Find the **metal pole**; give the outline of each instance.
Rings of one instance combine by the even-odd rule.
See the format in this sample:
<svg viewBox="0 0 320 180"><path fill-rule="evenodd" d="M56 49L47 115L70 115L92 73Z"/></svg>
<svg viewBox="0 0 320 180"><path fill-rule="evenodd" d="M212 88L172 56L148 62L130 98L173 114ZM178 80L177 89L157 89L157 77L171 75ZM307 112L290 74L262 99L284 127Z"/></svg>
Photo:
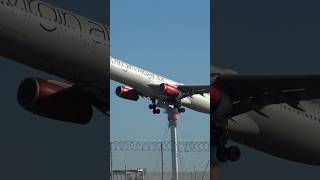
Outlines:
<svg viewBox="0 0 320 180"><path fill-rule="evenodd" d="M178 149L177 144L177 136L176 132L177 128L177 122L179 117L179 113L177 108L169 108L168 111L168 115L169 127L171 131L171 145L172 163L172 180L178 180L178 164L177 153Z"/></svg>
<svg viewBox="0 0 320 180"><path fill-rule="evenodd" d="M197 179L196 176L196 166L194 166L194 176L195 180Z"/></svg>
<svg viewBox="0 0 320 180"><path fill-rule="evenodd" d="M163 155L163 143L161 143L161 176L162 178L160 179L164 180L164 168Z"/></svg>
<svg viewBox="0 0 320 180"><path fill-rule="evenodd" d="M171 145L172 161L172 172L173 180L178 180L178 167L177 150L177 140L176 129L177 125L176 127L176 122L174 121L170 121L171 137Z"/></svg>
<svg viewBox="0 0 320 180"><path fill-rule="evenodd" d="M125 164L125 180L127 180L127 169Z"/></svg>

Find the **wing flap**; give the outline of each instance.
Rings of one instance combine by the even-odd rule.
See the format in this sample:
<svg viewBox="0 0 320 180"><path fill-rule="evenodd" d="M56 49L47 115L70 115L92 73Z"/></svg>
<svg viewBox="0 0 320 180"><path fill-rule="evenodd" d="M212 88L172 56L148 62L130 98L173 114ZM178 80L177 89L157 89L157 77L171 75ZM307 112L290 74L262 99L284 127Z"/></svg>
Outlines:
<svg viewBox="0 0 320 180"><path fill-rule="evenodd" d="M200 94L209 93L210 91L210 86L206 85L179 85L178 87L181 91L185 93L185 97L191 96L195 94Z"/></svg>
<svg viewBox="0 0 320 180"><path fill-rule="evenodd" d="M299 102L305 100L317 99L320 98L320 75L289 75L267 76L226 75L225 75L222 75L215 77L214 81L211 82L228 94L234 103L234 115L244 113L253 110L258 111L262 108L267 105L273 104L286 103L296 109L303 111L303 107L301 107Z"/></svg>
<svg viewBox="0 0 320 180"><path fill-rule="evenodd" d="M275 93L280 94L283 96L291 96L296 98L299 100L308 100L313 99L320 98L320 75L306 75L292 76L288 75L284 76L247 76L236 75L232 76L221 76L217 77L215 81L215 85L227 92L235 101L243 98L247 98L251 97L260 96L264 94L268 94Z"/></svg>

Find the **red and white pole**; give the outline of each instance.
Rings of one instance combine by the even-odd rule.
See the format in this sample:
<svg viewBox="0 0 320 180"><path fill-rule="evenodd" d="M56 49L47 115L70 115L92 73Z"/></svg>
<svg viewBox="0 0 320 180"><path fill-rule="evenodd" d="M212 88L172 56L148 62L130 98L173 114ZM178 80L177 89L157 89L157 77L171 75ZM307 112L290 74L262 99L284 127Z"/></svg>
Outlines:
<svg viewBox="0 0 320 180"><path fill-rule="evenodd" d="M177 109L178 108L169 108L168 111L168 115L169 127L171 131L171 144L172 162L172 180L178 180L178 160L177 155L178 151L177 142L177 136L176 132L177 128L177 122L179 117L179 113Z"/></svg>

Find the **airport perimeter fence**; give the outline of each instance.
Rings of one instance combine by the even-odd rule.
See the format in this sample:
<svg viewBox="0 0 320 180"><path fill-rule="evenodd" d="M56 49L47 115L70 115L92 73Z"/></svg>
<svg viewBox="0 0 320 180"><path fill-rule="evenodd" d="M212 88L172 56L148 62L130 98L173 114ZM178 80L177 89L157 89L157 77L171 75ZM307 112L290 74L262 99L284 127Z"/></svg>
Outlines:
<svg viewBox="0 0 320 180"><path fill-rule="evenodd" d="M144 170L144 180L171 180L171 167L172 163L171 154L171 142L152 142L130 141L116 141L111 143L111 154L110 152L111 167L112 171L134 171L140 169ZM210 157L210 142L178 142L178 153L177 155L178 159L179 179L184 180L209 180L210 172L208 165ZM120 174L114 174L112 178L114 180L125 180L125 176ZM132 177L131 180L141 180ZM127 180L130 180L130 176L127 176Z"/></svg>
<svg viewBox="0 0 320 180"><path fill-rule="evenodd" d="M111 143L111 149L113 152L118 151L161 151L161 146L162 144L163 151L171 151L171 142L149 142L129 141L115 141ZM209 152L210 150L210 146L209 142L178 142L177 144L178 148L178 152Z"/></svg>
<svg viewBox="0 0 320 180"><path fill-rule="evenodd" d="M162 177L162 173L160 172L147 172L144 176L144 177L132 175L128 174L126 178L125 175L113 175L112 180L162 180L163 177L163 180L171 180L171 173L169 172L165 172ZM196 171L198 172L180 172L179 175L179 179L182 180L210 180L210 173L208 172Z"/></svg>

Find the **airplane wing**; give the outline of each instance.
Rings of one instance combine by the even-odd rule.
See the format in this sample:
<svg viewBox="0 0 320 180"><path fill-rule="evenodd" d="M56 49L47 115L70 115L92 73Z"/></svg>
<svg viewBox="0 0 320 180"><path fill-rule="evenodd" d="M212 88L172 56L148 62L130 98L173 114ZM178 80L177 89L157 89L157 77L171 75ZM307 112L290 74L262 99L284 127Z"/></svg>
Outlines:
<svg viewBox="0 0 320 180"><path fill-rule="evenodd" d="M210 86L208 85L175 85L174 87L178 89L184 94L182 98L191 96L196 94L200 94L209 93L210 91ZM157 85L151 84L147 86L154 88L154 89L158 90L160 89L160 85L156 84Z"/></svg>
<svg viewBox="0 0 320 180"><path fill-rule="evenodd" d="M182 97L188 97L196 94L200 94L209 93L210 91L210 86L206 85L179 85L178 88L179 89L184 93L184 96Z"/></svg>
<svg viewBox="0 0 320 180"><path fill-rule="evenodd" d="M244 113L253 110L259 111L263 107L270 104L286 103L296 109L303 111L303 107L300 106L299 101L315 99L320 98L320 75L289 75L267 76L259 76L237 75L221 75L211 74L212 79L211 83L215 84L218 88L226 92L233 102L234 104L234 115Z"/></svg>

